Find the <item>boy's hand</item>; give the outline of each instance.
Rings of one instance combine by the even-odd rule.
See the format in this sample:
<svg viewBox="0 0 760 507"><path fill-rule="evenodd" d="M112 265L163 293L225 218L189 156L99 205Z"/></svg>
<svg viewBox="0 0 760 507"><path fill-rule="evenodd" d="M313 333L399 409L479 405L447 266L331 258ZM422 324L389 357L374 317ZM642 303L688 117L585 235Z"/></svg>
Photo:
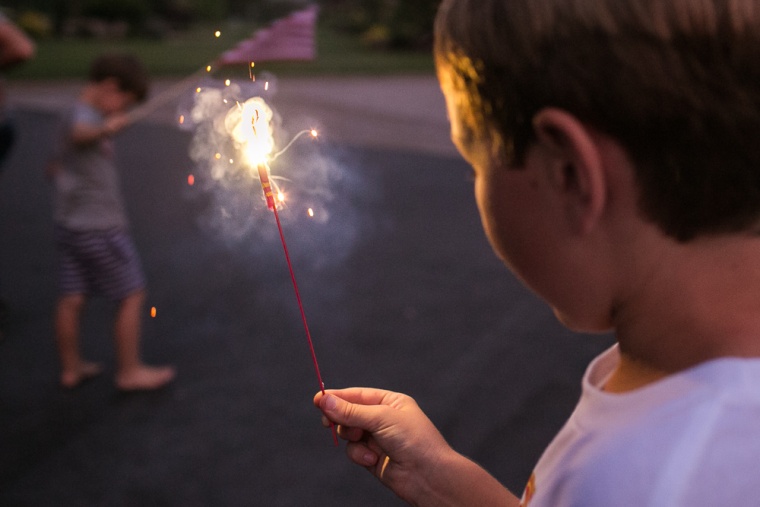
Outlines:
<svg viewBox="0 0 760 507"><path fill-rule="evenodd" d="M453 450L412 398L400 393L368 388L351 388L318 393L314 398L314 404L324 413L323 424L328 427L331 421L338 424L338 434L347 441L347 454L352 461L368 470L401 498L411 504L421 507L447 505L466 505L519 507L520 500L477 464Z"/></svg>
<svg viewBox="0 0 760 507"><path fill-rule="evenodd" d="M364 467L402 498L413 503L426 494L435 482L436 466L447 454L454 453L438 431L412 398L403 394L383 390L364 388L352 388L341 390L329 390L323 395L319 392L314 399L314 403L324 414L323 423L328 426L331 421L338 425L338 436L348 441L346 453L353 462Z"/></svg>
<svg viewBox="0 0 760 507"><path fill-rule="evenodd" d="M130 117L126 114L114 114L105 119L103 125L104 133L109 136L116 134L118 132L130 124Z"/></svg>

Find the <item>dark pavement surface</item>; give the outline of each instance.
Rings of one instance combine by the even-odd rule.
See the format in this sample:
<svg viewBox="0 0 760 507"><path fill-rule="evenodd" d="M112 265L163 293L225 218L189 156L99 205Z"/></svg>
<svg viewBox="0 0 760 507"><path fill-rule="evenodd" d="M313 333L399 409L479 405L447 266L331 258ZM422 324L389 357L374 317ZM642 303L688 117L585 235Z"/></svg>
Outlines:
<svg viewBox="0 0 760 507"><path fill-rule="evenodd" d="M56 111L19 109L20 139L0 179L0 278L11 309L0 349L0 506L389 506L401 503L363 470L350 464L322 424L310 398L319 389L272 215L261 206L259 185L220 188L189 162L190 134L164 122L141 122L119 136L117 152L133 230L148 279L149 293L144 321L144 356L149 362L175 364L179 373L174 385L157 393L122 395L113 387L112 306L95 299L86 312L82 340L88 358L106 363L106 374L71 392L59 389L51 319L56 290L49 188L42 171L51 147ZM295 197L281 215L322 372L327 387L363 385L402 391L414 396L454 447L482 464L509 487L520 492L537 457L570 412L578 396L581 373L590 359L611 342L608 337L577 336L563 329L540 301L523 289L493 255L481 231L466 164L454 156L339 140L320 143L317 152L333 196L292 186ZM304 166L313 154L296 152L282 163ZM313 220L304 213L307 203L317 212ZM196 185L187 185L187 174L196 175Z"/></svg>

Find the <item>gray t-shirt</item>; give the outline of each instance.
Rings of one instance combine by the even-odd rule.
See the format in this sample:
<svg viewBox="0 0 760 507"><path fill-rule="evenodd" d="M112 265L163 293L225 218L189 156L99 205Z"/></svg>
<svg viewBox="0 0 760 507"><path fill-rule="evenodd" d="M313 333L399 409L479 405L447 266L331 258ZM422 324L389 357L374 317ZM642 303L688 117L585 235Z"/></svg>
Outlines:
<svg viewBox="0 0 760 507"><path fill-rule="evenodd" d="M53 206L55 223L68 229L80 231L89 230L102 230L127 227L128 223L121 193L119 176L115 166L113 143L111 139L105 138L86 146L75 146L70 140L72 127L76 124L89 124L95 126L102 124L104 117L99 111L86 104L78 103L65 118L61 134L59 154L57 158L58 168L54 185L54 201Z"/></svg>

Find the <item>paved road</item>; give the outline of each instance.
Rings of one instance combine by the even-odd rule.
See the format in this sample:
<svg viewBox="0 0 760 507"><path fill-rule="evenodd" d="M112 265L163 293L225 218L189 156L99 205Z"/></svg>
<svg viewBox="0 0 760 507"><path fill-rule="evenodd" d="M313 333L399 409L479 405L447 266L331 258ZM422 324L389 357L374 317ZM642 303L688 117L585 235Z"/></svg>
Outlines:
<svg viewBox="0 0 760 507"><path fill-rule="evenodd" d="M267 93L283 117L291 121L310 119L330 139L345 143L379 148L400 149L436 155L456 156L456 152L449 139L444 100L434 76L393 77L334 77L277 79L270 76L271 86ZM13 105L26 110L47 111L60 111L75 99L81 88L81 81L53 83L41 82L10 82L8 94ZM198 82L190 80L184 88L190 93L178 94L183 88L177 81L160 81L154 84L151 96L160 106L147 118L147 122L173 125L177 123L178 107L192 92ZM166 96L172 100L163 101Z"/></svg>
<svg viewBox="0 0 760 507"><path fill-rule="evenodd" d="M58 389L50 319L55 294L49 195L42 173L60 108L75 92L75 86L46 87L44 93L27 86L13 90L22 136L0 181L0 273L13 308L0 349L0 506L392 506L400 502L336 450L309 401L318 387L272 217L261 205L258 187L239 179L233 186L215 180L188 158L193 136L177 128L171 105L120 135L117 152L134 232L150 284L148 307L157 307L155 319L145 314L145 356L153 362L174 362L180 374L172 387L157 393L126 396L116 393L109 377L113 370L108 304L94 300L84 321L83 344L89 356L107 363L107 374L72 392ZM558 325L549 311L513 279L492 255L480 228L466 165L452 154L440 95L430 78L390 78L383 80L280 81L278 99L285 122L300 115L321 119L324 143L295 149L283 162L293 198L282 217L324 379L328 386L369 385L403 391L415 396L454 446L482 463L511 488L521 489L537 456L573 407L584 364L610 341L606 338L571 335ZM307 205L317 211L313 219L305 213Z"/></svg>

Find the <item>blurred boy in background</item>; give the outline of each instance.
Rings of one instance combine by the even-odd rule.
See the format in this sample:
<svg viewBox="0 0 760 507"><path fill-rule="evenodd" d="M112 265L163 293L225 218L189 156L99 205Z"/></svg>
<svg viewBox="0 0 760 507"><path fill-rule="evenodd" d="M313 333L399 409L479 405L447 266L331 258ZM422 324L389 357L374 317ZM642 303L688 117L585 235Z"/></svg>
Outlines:
<svg viewBox="0 0 760 507"><path fill-rule="evenodd" d="M141 62L131 55L112 54L99 57L92 63L89 78L77 102L64 122L59 152L51 170L54 181L54 219L59 271L59 296L55 312L55 330L61 366L60 383L64 388L73 388L102 371L100 364L85 360L80 353L79 341L81 315L87 299L94 295L104 296L117 304L114 325L114 336L117 365L115 376L116 387L122 391L155 390L168 384L174 377L174 368L147 366L140 358L141 317L145 298L145 279L137 252L128 230L128 222L120 188L119 176L114 163L113 136L130 122L126 112L133 105L144 100L148 91L148 76Z"/></svg>

